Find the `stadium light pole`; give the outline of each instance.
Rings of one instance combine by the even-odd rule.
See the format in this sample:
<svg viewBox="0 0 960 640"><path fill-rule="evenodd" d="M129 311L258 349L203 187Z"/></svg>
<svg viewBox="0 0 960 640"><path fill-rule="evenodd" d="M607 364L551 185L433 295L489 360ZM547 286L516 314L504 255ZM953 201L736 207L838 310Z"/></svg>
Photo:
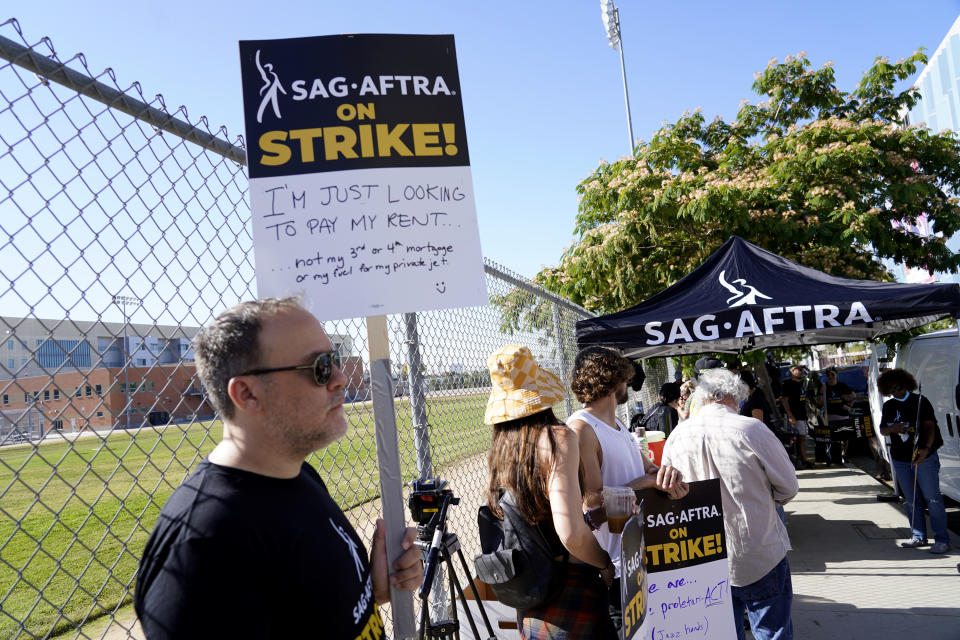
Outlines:
<svg viewBox="0 0 960 640"><path fill-rule="evenodd" d="M132 403L128 376L129 358L129 354L127 338L127 332L128 318L126 310L127 305L139 306L143 300L132 296L118 295L113 295L113 303L119 305L122 311L124 320L123 325L123 358L125 399L124 412L126 419L126 428L130 428L130 417L129 410Z"/></svg>
<svg viewBox="0 0 960 640"><path fill-rule="evenodd" d="M619 12L612 0L601 0L602 19L608 38L610 46L619 51L621 64L622 78L626 107L626 112L629 140L630 155L633 155L635 140L633 133L631 113L625 68L625 64L619 16Z"/></svg>

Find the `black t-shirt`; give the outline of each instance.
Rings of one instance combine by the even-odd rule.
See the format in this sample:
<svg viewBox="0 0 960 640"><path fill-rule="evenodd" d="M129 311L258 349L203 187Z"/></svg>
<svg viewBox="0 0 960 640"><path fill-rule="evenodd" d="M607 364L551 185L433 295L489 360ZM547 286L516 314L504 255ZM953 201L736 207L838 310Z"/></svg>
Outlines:
<svg viewBox="0 0 960 640"><path fill-rule="evenodd" d="M679 415L676 409L668 405L658 401L644 417L638 426L642 426L645 430L662 431L668 436L679 421Z"/></svg>
<svg viewBox="0 0 960 640"><path fill-rule="evenodd" d="M891 455L894 460L905 462L911 462L915 443L919 401L919 420L920 424L926 421L934 422L934 438L931 453L939 448L943 443L932 405L927 398L911 393L902 401L892 398L884 403L882 410L881 428L894 423L901 422L909 425L906 441L899 433L893 433L889 435L891 446ZM926 439L919 444L924 447Z"/></svg>
<svg viewBox="0 0 960 640"><path fill-rule="evenodd" d="M801 383L791 378L781 382L781 396L787 398L790 410L794 418L798 420L807 420L807 414L806 403L804 397L804 389Z"/></svg>
<svg viewBox="0 0 960 640"><path fill-rule="evenodd" d="M826 394L826 404L828 417L832 418L839 417L844 418L849 416L849 409L846 404L846 400L841 396L853 394L853 390L846 384L838 381L835 385L825 384Z"/></svg>
<svg viewBox="0 0 960 640"><path fill-rule="evenodd" d="M161 638L290 638L384 639L383 623L375 604L368 556L362 541L330 495L316 471L305 463L296 479L276 479L203 461L167 501L149 538L139 567L134 603L146 637L150 640Z"/></svg>
<svg viewBox="0 0 960 640"><path fill-rule="evenodd" d="M760 389L756 389L749 395L747 399L741 407L740 414L749 417L753 417L752 413L753 409L760 409L763 413L762 421L766 422L771 418L768 404L765 399L763 393Z"/></svg>

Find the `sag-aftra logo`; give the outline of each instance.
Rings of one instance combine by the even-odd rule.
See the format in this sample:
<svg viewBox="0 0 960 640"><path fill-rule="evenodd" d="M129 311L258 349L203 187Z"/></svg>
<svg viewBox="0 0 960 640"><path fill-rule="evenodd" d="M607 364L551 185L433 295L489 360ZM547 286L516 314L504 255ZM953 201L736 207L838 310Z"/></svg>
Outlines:
<svg viewBox="0 0 960 640"><path fill-rule="evenodd" d="M469 166L453 36L414 36L358 34L351 36L326 36L240 43L250 178L258 178L371 168Z"/></svg>
<svg viewBox="0 0 960 640"><path fill-rule="evenodd" d="M385 96L393 92L402 96L411 95L417 96L456 95L456 92L450 89L442 75L430 77L422 75L365 75L353 81L343 76L336 76L328 78L296 79L289 83L290 93L287 92L273 64L269 62L261 62L261 50L257 49L255 56L255 65L262 81L259 91L261 101L257 114L257 122L262 123L265 110L269 106L277 119L282 119L279 95L283 95L294 101L335 98Z"/></svg>
<svg viewBox="0 0 960 640"><path fill-rule="evenodd" d="M779 331L801 331L873 322L873 319L862 301L855 301L845 308L832 304L812 304L781 306L764 306L757 308L744 308L738 313L734 310L740 307L754 307L761 304L758 300L774 300L771 296L762 293L743 278L726 279L726 271L721 271L718 278L719 285L733 295L726 298L727 311L716 314L706 314L691 318L677 318L667 323L660 321L652 321L643 325L647 346L717 340L722 338L771 335Z"/></svg>

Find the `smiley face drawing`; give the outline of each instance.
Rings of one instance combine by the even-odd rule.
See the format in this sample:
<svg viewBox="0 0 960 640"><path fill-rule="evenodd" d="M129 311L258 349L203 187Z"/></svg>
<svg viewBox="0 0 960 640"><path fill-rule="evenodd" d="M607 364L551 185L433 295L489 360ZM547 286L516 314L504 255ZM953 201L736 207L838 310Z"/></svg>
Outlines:
<svg viewBox="0 0 960 640"><path fill-rule="evenodd" d="M446 286L445 281L442 281L435 284L435 287L438 292L442 294L446 292Z"/></svg>

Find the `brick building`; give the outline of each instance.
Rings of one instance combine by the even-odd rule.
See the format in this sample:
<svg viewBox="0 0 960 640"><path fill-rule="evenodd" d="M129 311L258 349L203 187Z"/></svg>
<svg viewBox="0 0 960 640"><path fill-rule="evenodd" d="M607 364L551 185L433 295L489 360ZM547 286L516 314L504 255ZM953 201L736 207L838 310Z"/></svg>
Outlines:
<svg viewBox="0 0 960 640"><path fill-rule="evenodd" d="M214 418L214 410L207 401L196 375L191 341L200 327L47 319L0 316L0 445L16 439L41 437L53 428L70 432L164 424ZM343 356L344 370L350 380L346 393L349 400L367 395L362 359L352 355L353 341L350 336L333 334L329 337Z"/></svg>
<svg viewBox="0 0 960 640"><path fill-rule="evenodd" d="M54 428L72 432L89 428L97 429L188 421L192 419L213 417L214 412L195 377L195 366L190 362L171 365L155 365L151 367L132 367L128 369L106 367L60 373L52 376L34 376L0 381L0 409L6 418L2 422L17 422L17 430L39 436Z"/></svg>
<svg viewBox="0 0 960 640"><path fill-rule="evenodd" d="M101 367L40 376L20 377L0 381L0 439L12 430L32 438L41 437L52 429L61 429L68 432L144 426L212 419L215 413L198 380L194 363L181 363L165 365L158 364L148 367ZM348 356L343 359L343 369L348 378L347 399L362 396L365 389L363 361L358 356Z"/></svg>

